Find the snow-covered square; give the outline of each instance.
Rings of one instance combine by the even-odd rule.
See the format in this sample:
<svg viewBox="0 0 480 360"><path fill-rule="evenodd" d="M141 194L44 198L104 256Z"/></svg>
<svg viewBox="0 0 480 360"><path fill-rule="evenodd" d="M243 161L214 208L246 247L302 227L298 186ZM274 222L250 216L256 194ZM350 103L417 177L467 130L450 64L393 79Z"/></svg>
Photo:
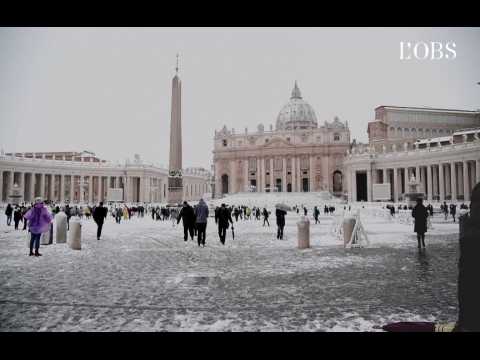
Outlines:
<svg viewBox="0 0 480 360"><path fill-rule="evenodd" d="M297 222L302 214L287 212L284 240L276 240L275 216L270 217L270 226L263 226L263 220L240 220L234 223L235 239L229 228L225 245L220 244L214 219L209 218L205 248L198 246L196 240L184 242L182 223L174 227L171 221L155 221L148 214L141 218L134 217L117 225L111 216L105 223L101 240L96 240L96 226L93 220L82 220L82 250L72 250L65 244L41 245L42 257L28 257L27 231L15 230L2 221L0 229L0 331L379 331L378 326L397 321L412 321L455 322L457 314L456 292L457 288L458 224L436 213L426 237L427 250L419 252L413 226L397 218L390 219L380 204L358 203L352 205L352 211L360 209L362 222L370 241L369 246L347 249L332 231L335 216L321 214L317 225L311 216L314 203L321 208L326 203L312 194L296 197L291 193L289 203L307 206L310 222L310 249L297 249ZM209 202L215 206L224 201L231 205L266 206L271 212L279 194L257 196L240 194ZM335 215L342 218L344 204L335 203Z"/></svg>

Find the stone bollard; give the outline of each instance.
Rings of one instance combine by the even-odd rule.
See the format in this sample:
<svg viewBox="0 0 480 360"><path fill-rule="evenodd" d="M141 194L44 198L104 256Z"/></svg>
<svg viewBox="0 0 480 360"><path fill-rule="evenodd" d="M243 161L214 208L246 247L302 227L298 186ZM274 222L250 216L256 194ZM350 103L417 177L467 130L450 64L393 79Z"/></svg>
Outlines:
<svg viewBox="0 0 480 360"><path fill-rule="evenodd" d="M465 226L465 224L469 217L468 212L468 211L464 209L461 209L459 212L458 220L459 226L459 237L460 239L463 238Z"/></svg>
<svg viewBox="0 0 480 360"><path fill-rule="evenodd" d="M66 243L67 239L67 215L62 211L55 215L56 231L56 243Z"/></svg>
<svg viewBox="0 0 480 360"><path fill-rule="evenodd" d="M71 249L77 250L81 250L81 220L77 217L70 219L70 227L68 241L68 245L69 245Z"/></svg>
<svg viewBox="0 0 480 360"><path fill-rule="evenodd" d="M302 216L298 222L297 221L298 235L298 248L301 249L309 248L310 246L310 222L307 216Z"/></svg>
<svg viewBox="0 0 480 360"><path fill-rule="evenodd" d="M344 244L345 247L349 243L355 226L356 220L353 216L349 216L344 218L343 223Z"/></svg>
<svg viewBox="0 0 480 360"><path fill-rule="evenodd" d="M47 245L51 244L51 242L50 240L53 235L53 224L49 224L49 230L41 235L40 244L43 245Z"/></svg>

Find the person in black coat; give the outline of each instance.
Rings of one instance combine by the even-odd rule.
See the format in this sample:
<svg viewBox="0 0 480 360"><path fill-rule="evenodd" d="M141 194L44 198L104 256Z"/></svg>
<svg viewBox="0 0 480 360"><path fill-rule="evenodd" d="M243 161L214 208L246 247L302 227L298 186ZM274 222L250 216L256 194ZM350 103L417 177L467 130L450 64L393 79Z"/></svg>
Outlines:
<svg viewBox="0 0 480 360"><path fill-rule="evenodd" d="M456 205L454 204L450 204L450 213L452 216L455 223L456 221L456 217L455 219L456 213Z"/></svg>
<svg viewBox="0 0 480 360"><path fill-rule="evenodd" d="M218 225L218 231L221 243L224 245L225 244L226 232L229 226L229 221L233 226L233 222L230 211L227 209L225 204L222 204L221 206L215 214L215 221Z"/></svg>
<svg viewBox="0 0 480 360"><path fill-rule="evenodd" d="M266 208L263 208L263 214L262 212L264 220L263 222L263 226L265 226L265 223L267 223L269 227L270 226L268 218L269 218L269 213Z"/></svg>
<svg viewBox="0 0 480 360"><path fill-rule="evenodd" d="M188 234L190 234L191 240L194 240L194 232L195 218L196 220L194 209L185 201L184 200L183 205L183 206L179 213L177 223L178 224L182 218L184 230L184 241L188 241Z"/></svg>
<svg viewBox="0 0 480 360"><path fill-rule="evenodd" d="M13 209L10 203L6 206L5 214L7 218L7 226L10 226L11 224L12 217L13 213Z"/></svg>
<svg viewBox="0 0 480 360"><path fill-rule="evenodd" d="M318 220L320 212L317 206L315 206L313 212L314 218L315 220L315 224L319 223L318 222ZM344 211L345 209L347 207L344 207Z"/></svg>
<svg viewBox="0 0 480 360"><path fill-rule="evenodd" d="M93 211L93 218L97 225L97 240L100 240L101 234L102 229L104 221L108 214L108 212L107 208L103 207L103 202L100 202L98 207L96 207Z"/></svg>
<svg viewBox="0 0 480 360"><path fill-rule="evenodd" d="M471 195L470 213L460 217L461 229L459 240L460 244L460 254L458 264L458 302L459 306L458 319L454 331L467 331L480 332L480 293L478 290L478 275L480 272L480 263L478 260L480 256L480 243L479 239L480 229L480 182L473 188Z"/></svg>
<svg viewBox="0 0 480 360"><path fill-rule="evenodd" d="M17 206L14 211L13 215L14 225L15 225L14 229L17 230L18 230L18 226L20 221L23 221L23 217L21 209Z"/></svg>
<svg viewBox="0 0 480 360"><path fill-rule="evenodd" d="M414 226L414 230L417 234L418 246L419 250L423 246L425 249L425 234L427 231L427 223L428 213L427 209L423 204L423 198L417 198L417 205L413 208L412 212L412 216L415 220Z"/></svg>
<svg viewBox="0 0 480 360"><path fill-rule="evenodd" d="M276 209L276 213L277 233L277 239L283 240L283 232L285 224L285 219L286 211L280 209Z"/></svg>

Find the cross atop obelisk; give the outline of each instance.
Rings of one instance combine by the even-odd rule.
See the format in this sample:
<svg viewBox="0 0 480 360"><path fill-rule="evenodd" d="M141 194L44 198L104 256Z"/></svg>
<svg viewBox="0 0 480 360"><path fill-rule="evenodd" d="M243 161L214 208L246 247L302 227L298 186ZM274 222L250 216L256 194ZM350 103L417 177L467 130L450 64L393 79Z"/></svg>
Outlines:
<svg viewBox="0 0 480 360"><path fill-rule="evenodd" d="M169 166L169 171L168 186L169 190L168 199L169 204L177 204L182 202L183 198L182 160L182 138L181 115L181 81L178 75L178 64L179 56L177 53L176 68L176 73L172 81L171 121L170 126L170 143Z"/></svg>

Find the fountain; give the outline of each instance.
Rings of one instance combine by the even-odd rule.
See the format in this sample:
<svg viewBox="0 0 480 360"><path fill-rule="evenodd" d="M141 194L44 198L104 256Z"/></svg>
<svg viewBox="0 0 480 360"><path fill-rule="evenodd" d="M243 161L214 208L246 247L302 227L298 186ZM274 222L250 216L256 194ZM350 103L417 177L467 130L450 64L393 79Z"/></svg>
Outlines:
<svg viewBox="0 0 480 360"><path fill-rule="evenodd" d="M408 202L409 207L410 206L414 206L416 204L416 200L419 198L424 198L424 193L419 191L419 183L416 179L413 173L408 183L408 192L405 193L405 197Z"/></svg>
<svg viewBox="0 0 480 360"><path fill-rule="evenodd" d="M23 197L20 193L18 184L16 182L13 186L13 187L11 195L7 196L11 199L11 203L14 205L18 205L19 203L19 199Z"/></svg>

